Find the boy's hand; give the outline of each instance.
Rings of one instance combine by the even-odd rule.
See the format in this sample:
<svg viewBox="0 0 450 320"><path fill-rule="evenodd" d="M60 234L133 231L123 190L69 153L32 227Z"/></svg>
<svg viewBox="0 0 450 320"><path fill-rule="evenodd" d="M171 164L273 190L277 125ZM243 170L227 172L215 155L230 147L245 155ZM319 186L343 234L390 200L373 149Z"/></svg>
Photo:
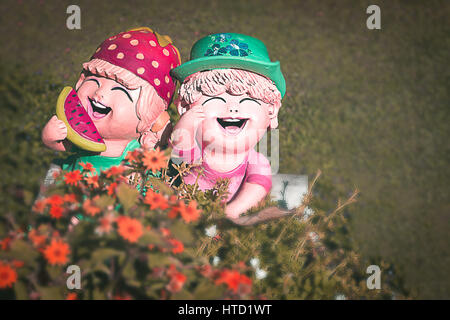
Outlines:
<svg viewBox="0 0 450 320"><path fill-rule="evenodd" d="M45 126L42 132L42 140L44 144L53 149L59 150L58 146L62 140L64 140L67 136L67 128L64 122L58 119L55 114L48 122Z"/></svg>
<svg viewBox="0 0 450 320"><path fill-rule="evenodd" d="M175 126L172 136L172 145L177 148L183 150L187 150L192 148L195 141L195 136L198 129L201 124L205 118L204 109L203 105L197 105L186 112L182 115L180 119Z"/></svg>

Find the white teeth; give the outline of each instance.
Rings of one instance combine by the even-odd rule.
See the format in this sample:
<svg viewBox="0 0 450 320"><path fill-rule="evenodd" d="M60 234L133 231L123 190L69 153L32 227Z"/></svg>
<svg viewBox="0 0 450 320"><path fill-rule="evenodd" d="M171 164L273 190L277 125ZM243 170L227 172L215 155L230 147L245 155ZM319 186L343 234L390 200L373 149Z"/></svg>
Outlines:
<svg viewBox="0 0 450 320"><path fill-rule="evenodd" d="M240 119L224 119L224 121L231 122L238 122L242 120Z"/></svg>
<svg viewBox="0 0 450 320"><path fill-rule="evenodd" d="M107 107L103 105L92 100L92 103L95 107L103 109L107 109Z"/></svg>

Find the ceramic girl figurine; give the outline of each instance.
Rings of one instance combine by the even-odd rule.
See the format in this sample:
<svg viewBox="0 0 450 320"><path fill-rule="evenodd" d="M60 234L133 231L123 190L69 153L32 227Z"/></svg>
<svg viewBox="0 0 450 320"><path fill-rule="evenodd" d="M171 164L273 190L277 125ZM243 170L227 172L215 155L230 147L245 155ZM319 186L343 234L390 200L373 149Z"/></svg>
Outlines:
<svg viewBox="0 0 450 320"><path fill-rule="evenodd" d="M177 105L181 118L174 128L171 141L173 147L172 158L174 162L198 163L202 165L183 178L184 182L190 184L198 183L201 190L211 189L219 178L229 178L229 195L227 200L226 213L229 218L235 218L260 202L271 189L271 169L269 161L261 154L253 149L269 128L276 128L278 124L277 116L285 90L285 81L281 71L279 62L271 62L265 45L259 40L246 35L230 33L224 33L207 36L196 42L191 51L191 60L172 70L172 75L182 83L179 92L179 99Z"/></svg>
<svg viewBox="0 0 450 320"><path fill-rule="evenodd" d="M83 106L92 120L106 146L106 150L100 153L96 153L78 150L75 155L63 160L56 161L52 168L59 167L65 170L72 170L81 169L80 162L90 162L98 172L120 164L128 152L142 146L153 148L158 144L165 144L161 136L166 136L171 127L168 115L166 111L173 97L175 85L168 72L180 64L180 54L168 36L162 36L148 28L143 27L120 33L107 39L99 46L89 62L83 63L83 70L76 84L75 90ZM67 133L67 128L64 122L53 116L43 129L42 138L45 145L55 150L65 151L70 144L66 139Z"/></svg>

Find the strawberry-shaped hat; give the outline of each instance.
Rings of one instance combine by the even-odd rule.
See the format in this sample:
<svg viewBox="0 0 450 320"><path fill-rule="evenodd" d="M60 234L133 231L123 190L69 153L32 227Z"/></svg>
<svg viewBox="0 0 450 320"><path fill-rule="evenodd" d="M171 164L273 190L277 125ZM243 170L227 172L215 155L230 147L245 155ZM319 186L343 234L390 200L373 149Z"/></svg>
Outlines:
<svg viewBox="0 0 450 320"><path fill-rule="evenodd" d="M146 27L143 27L119 33L105 40L96 50L91 59L99 59L127 70L133 73L153 86L160 97L169 105L173 96L175 89L175 84L170 75L170 70L180 65L181 61L179 52L173 44L169 36L163 36Z"/></svg>

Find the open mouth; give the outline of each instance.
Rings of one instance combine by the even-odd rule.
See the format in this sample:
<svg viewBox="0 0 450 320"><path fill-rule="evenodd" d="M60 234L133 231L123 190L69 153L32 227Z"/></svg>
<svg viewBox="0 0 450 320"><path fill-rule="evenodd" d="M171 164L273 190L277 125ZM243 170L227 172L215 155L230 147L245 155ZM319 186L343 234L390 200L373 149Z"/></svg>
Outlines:
<svg viewBox="0 0 450 320"><path fill-rule="evenodd" d="M220 125L225 131L225 132L229 134L236 135L240 132L242 131L246 124L249 119L247 118L233 118L227 117L229 118L217 118L217 120Z"/></svg>
<svg viewBox="0 0 450 320"><path fill-rule="evenodd" d="M111 108L104 105L99 102L95 101L88 97L88 101L89 100L92 107L92 116L97 119L100 119L104 117L112 110Z"/></svg>

